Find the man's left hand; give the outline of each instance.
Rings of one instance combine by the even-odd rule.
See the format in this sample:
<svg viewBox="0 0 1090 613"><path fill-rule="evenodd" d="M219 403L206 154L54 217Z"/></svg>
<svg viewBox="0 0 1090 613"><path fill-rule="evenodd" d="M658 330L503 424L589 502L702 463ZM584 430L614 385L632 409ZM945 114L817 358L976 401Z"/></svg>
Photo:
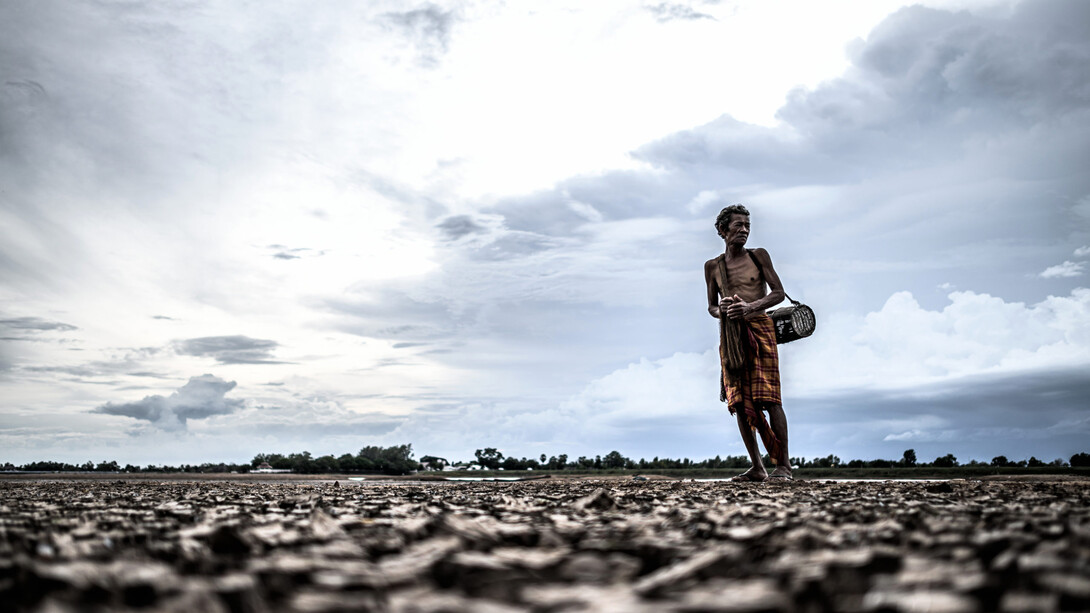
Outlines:
<svg viewBox="0 0 1090 613"><path fill-rule="evenodd" d="M727 308L726 312L729 319L743 319L747 316L751 309L749 303L745 302L736 295L733 295L731 304Z"/></svg>

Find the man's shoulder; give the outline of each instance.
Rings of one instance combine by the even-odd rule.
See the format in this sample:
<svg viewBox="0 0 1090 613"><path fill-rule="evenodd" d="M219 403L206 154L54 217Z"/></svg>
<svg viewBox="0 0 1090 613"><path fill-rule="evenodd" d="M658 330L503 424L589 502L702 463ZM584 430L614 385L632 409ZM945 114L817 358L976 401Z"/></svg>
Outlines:
<svg viewBox="0 0 1090 613"><path fill-rule="evenodd" d="M719 264L720 261L724 256L721 254L705 262L705 268L708 269L715 267Z"/></svg>
<svg viewBox="0 0 1090 613"><path fill-rule="evenodd" d="M771 263L771 259L768 251L764 248L760 247L756 247L749 250L751 254L763 263Z"/></svg>

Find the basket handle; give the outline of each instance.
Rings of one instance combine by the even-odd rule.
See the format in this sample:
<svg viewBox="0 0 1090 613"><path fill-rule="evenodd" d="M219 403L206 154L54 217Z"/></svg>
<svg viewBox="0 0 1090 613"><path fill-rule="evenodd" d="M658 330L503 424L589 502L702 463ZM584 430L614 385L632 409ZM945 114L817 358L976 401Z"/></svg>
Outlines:
<svg viewBox="0 0 1090 613"><path fill-rule="evenodd" d="M760 275L763 281L767 282L764 274L763 267L759 260L756 256L753 249L746 249L747 252L752 261L758 269ZM793 299L784 290L784 295L795 307L799 307L802 303Z"/></svg>

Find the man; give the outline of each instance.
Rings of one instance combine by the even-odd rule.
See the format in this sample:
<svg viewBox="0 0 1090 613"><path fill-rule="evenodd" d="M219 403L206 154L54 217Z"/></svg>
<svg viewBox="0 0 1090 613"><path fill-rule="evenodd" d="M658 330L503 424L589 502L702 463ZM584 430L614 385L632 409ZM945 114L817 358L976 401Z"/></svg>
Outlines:
<svg viewBox="0 0 1090 613"><path fill-rule="evenodd" d="M721 321L721 400L727 401L729 411L736 416L743 441L753 464L752 468L731 480L757 482L768 480L788 480L792 478L788 450L787 420L781 404L777 347L774 323L764 311L784 300L783 288L766 249L747 250L745 246L750 232L750 214L744 206L737 204L722 209L714 225L726 244L725 254L706 262L705 267L709 313ZM769 476L762 461L755 433L762 438L775 469Z"/></svg>

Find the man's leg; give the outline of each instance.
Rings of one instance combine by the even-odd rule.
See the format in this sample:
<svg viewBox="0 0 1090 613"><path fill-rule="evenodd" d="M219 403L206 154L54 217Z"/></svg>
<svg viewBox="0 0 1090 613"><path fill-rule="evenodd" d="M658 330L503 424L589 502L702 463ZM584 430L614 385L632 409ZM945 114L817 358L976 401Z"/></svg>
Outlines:
<svg viewBox="0 0 1090 613"><path fill-rule="evenodd" d="M755 432L750 426L743 410L739 409L736 413L738 424L743 441L752 462L752 467L741 476L734 479L745 480L762 481L767 478L767 472L763 464Z"/></svg>
<svg viewBox="0 0 1090 613"><path fill-rule="evenodd" d="M780 444L782 453L780 458L777 458L778 465L772 474L773 478L779 474L790 478L792 474L788 449L788 426L785 413L781 405L777 404L771 404L764 407L768 412L770 425L773 432L777 438Z"/></svg>

